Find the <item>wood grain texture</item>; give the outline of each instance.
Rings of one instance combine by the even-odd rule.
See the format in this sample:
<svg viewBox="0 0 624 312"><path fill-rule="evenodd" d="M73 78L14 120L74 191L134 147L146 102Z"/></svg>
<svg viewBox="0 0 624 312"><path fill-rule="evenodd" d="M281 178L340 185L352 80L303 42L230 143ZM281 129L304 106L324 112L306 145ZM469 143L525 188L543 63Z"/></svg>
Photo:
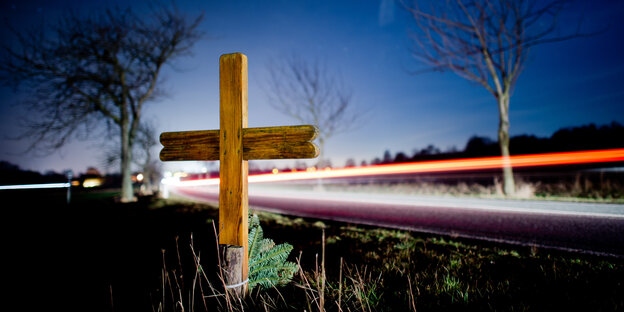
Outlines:
<svg viewBox="0 0 624 312"><path fill-rule="evenodd" d="M315 158L319 153L318 147L311 142L318 136L318 128L310 125L299 125L297 126L248 128L243 128L243 159L247 160L256 159L288 159ZM164 147L160 153L160 160L165 161L204 160L220 160L219 146L220 130L205 130L200 131L166 132L161 134L160 139L161 143Z"/></svg>
<svg viewBox="0 0 624 312"><path fill-rule="evenodd" d="M228 245L242 246L244 251L242 279L246 280L248 272L247 238L248 234L248 199L247 186L248 162L243 159L243 128L247 128L247 105L248 101L247 82L248 77L247 70L247 59L245 55L238 53L222 55L220 59L220 139L219 143L220 157L220 184L219 207L219 244Z"/></svg>
<svg viewBox="0 0 624 312"><path fill-rule="evenodd" d="M235 285L240 283L243 281L242 274L242 265L245 251L242 246L220 245L219 248L221 254L223 274L223 278L226 285ZM247 290L247 284L244 284L238 287L226 289L226 291L237 298L243 297Z"/></svg>
<svg viewBox="0 0 624 312"><path fill-rule="evenodd" d="M160 157L161 161L178 161L203 160L207 161L212 160L220 160L219 146L220 136L220 130L206 130L202 131L165 132L161 134L160 141L163 147L160 153Z"/></svg>
<svg viewBox="0 0 624 312"><path fill-rule="evenodd" d="M318 136L318 130L315 126L305 125L299 126L270 127L243 129L245 130L243 139L244 159L284 159L307 158L314 158L318 156L318 147L310 142Z"/></svg>

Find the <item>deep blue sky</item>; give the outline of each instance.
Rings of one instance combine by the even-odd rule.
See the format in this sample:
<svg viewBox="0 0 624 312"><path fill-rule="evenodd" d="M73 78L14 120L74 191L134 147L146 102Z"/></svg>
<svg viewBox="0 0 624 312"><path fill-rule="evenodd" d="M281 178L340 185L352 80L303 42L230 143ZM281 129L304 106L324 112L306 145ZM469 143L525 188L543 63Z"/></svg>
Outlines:
<svg viewBox="0 0 624 312"><path fill-rule="evenodd" d="M170 97L148 105L145 117L156 121L160 131L218 129L218 60L222 53L243 52L249 57L249 126L270 126L296 123L271 107L261 87L267 74L266 65L269 60L294 52L310 60L323 60L340 75L353 92L353 104L369 112L365 122L355 130L331 138L326 145L326 154L335 165L341 165L351 156L358 162L381 156L385 150L410 153L431 143L444 150L453 146L461 150L471 135L496 137L498 113L494 98L481 87L449 73L409 74L419 65L410 55L409 29L413 26L407 14L389 0L315 1L231 1L179 1L179 7L190 15L204 10L206 18L200 27L208 37L193 48L193 56L178 60L174 69L166 68L164 84ZM562 20L563 32L583 13L586 28L592 30L611 25L606 31L596 36L532 48L510 103L511 134L533 134L547 137L560 128L591 123L604 124L613 121L624 123L624 1L579 1ZM26 142L1 139L0 159L15 163L26 169L59 171L70 168L77 172L84 172L88 166L102 167L98 141L75 142L47 158L21 154ZM127 5L119 1L99 1L95 3L56 0L3 2L0 8L1 17L20 27L40 20L53 21L59 13L68 8L82 12L114 4ZM0 88L0 134L10 135L18 131L19 95L6 88ZM202 166L192 163L167 165L167 169ZM139 12L146 10L144 4L134 8Z"/></svg>

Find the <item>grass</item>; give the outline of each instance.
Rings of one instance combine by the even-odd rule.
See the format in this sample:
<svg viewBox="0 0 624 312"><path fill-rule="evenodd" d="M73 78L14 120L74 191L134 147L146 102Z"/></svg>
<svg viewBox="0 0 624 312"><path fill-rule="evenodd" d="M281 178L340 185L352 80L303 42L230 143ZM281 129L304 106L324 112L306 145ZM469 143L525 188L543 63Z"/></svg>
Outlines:
<svg viewBox="0 0 624 312"><path fill-rule="evenodd" d="M367 272L364 279L374 295L368 301L372 310L383 311L399 311L408 309L413 296L416 310L424 311L473 310L558 310L585 307L589 310L617 310L622 308L622 285L621 280L623 271L621 262L569 254L484 244L479 242L462 242L441 237L424 237L400 231L343 226L338 227L334 243L328 245L328 255L341 254L351 266ZM327 261L329 267L338 262L330 257ZM335 271L328 267L329 276L336 276ZM330 309L341 310L336 306L330 305ZM362 280L361 275L356 274L357 279Z"/></svg>
<svg viewBox="0 0 624 312"><path fill-rule="evenodd" d="M624 260L528 247L522 247L334 222L288 217L267 213L258 213L266 236L278 243L288 242L295 247L290 259L299 264L299 271L289 285L260 292L256 290L243 300L225 297L221 289L216 256L215 223L218 213L214 207L189 202L143 198L138 203L118 204L111 197L115 192L75 192L73 204L64 205L64 194L49 192L30 192L3 193L3 200L20 199L10 212L3 210L3 218L17 227L4 233L8 241L2 256L10 261L5 266L8 277L4 282L11 287L5 294L22 309L31 310L40 306L44 309L122 311L376 311L541 311L563 310L624 311Z"/></svg>

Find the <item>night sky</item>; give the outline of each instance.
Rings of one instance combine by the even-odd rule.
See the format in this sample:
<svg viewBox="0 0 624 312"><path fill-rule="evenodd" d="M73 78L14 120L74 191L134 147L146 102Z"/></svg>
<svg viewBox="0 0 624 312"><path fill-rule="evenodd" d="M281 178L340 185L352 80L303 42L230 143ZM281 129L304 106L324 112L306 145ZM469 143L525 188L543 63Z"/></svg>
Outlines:
<svg viewBox="0 0 624 312"><path fill-rule="evenodd" d="M247 55L249 64L249 127L297 124L270 106L263 88L269 60L296 53L307 59L323 61L340 76L353 93L353 102L359 110L367 112L364 120L355 130L332 137L326 144L326 154L335 166L342 166L347 158L353 158L358 162L381 156L385 150L409 153L433 143L444 151L452 146L462 150L469 137L476 135L496 138L498 111L494 97L480 86L449 73L410 74L421 65L410 56L411 43L407 34L414 26L405 12L390 0L320 1L253 1L232 0L228 1L178 1L179 8L190 15L203 11L206 15L201 27L207 38L194 46L193 56L180 59L165 70L163 82L169 97L147 105L144 117L155 122L159 131L215 129L219 126L218 68L219 56L224 53L241 52ZM586 30L607 29L596 36L533 47L510 101L511 135L526 134L549 136L559 128L595 123L624 122L624 1L580 1L573 4L561 20L562 33L576 26L578 18L582 16ZM103 169L99 141L76 141L52 155L39 157L21 153L27 146L26 142L7 139L19 132L19 116L24 113L18 104L21 94L3 86L0 90L0 158L28 169L40 171L70 169L83 173L89 165ZM43 21L50 22L68 8L83 12L116 4L125 8L125 2L105 1L58 1L3 1L0 7L2 19L19 28ZM166 170L181 169L196 170L205 164L191 163L166 164ZM146 12L146 4L133 7L137 13ZM2 30L3 42L8 32Z"/></svg>

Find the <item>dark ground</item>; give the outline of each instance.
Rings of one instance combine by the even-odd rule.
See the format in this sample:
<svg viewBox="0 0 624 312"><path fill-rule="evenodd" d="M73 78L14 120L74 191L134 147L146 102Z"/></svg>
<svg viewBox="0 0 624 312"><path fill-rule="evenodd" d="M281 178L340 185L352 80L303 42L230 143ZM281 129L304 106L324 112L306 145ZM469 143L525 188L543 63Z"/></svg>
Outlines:
<svg viewBox="0 0 624 312"><path fill-rule="evenodd" d="M123 204L115 203L110 192L102 191L89 193L75 189L70 206L65 203L65 193L57 190L39 191L14 191L2 193L3 201L13 203L4 206L2 219L5 242L3 256L8 279L2 279L9 290L6 298L22 310L52 309L56 310L121 311L152 311L152 301L150 297L156 295L163 266L163 249L168 252L166 262L177 265L176 243L183 247L182 252L190 253L189 248L191 232L198 250L210 250L215 244L212 225L205 221L216 214L216 210L195 210L192 205L179 206L173 205L150 210L149 204L150 198L143 198L137 203ZM204 264L208 268L210 258L206 257ZM188 254L181 259L193 259Z"/></svg>
<svg viewBox="0 0 624 312"><path fill-rule="evenodd" d="M208 275L216 271L215 240L212 219L217 217L217 211L198 204L157 201L143 197L137 203L119 204L113 200L114 191L74 191L71 205L65 204L65 192L56 190L44 191L3 191L2 227L4 271L2 304L15 310L157 311L162 300L163 252L167 271L178 271L170 276L185 276L179 281L186 294L195 271L191 243ZM260 217L266 236L274 239L277 243L288 242L295 246L291 259L303 252L302 265L307 272L313 271L317 255L321 250L321 227L326 227L328 290L326 308L337 311L335 302L340 258L352 269L368 270L369 308L373 311L410 311L407 276L412 278L418 311L515 310L547 311L558 310L616 311L624 308L624 260L459 240L398 231L389 231L344 224L265 215ZM303 291L291 284L280 291L285 300L279 308L300 311L307 308ZM440 282L443 276L457 278L460 282L455 290ZM171 287L165 286L165 307L169 305ZM455 292L470 294L463 302ZM355 309L359 305L354 301L346 304ZM245 310L257 311L253 304Z"/></svg>

